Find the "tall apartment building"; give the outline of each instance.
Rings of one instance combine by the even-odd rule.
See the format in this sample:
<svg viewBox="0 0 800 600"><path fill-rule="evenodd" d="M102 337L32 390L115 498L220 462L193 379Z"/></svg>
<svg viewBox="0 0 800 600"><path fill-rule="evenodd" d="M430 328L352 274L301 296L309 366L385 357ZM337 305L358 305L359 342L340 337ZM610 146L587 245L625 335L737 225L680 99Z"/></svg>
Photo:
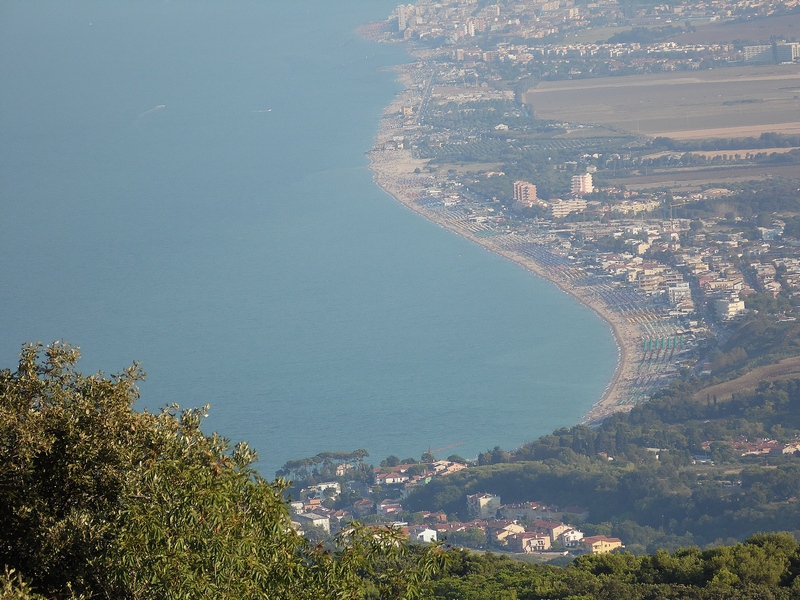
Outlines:
<svg viewBox="0 0 800 600"><path fill-rule="evenodd" d="M537 189L535 185L524 181L516 181L513 185L513 201L530 206L536 203L537 197Z"/></svg>
<svg viewBox="0 0 800 600"><path fill-rule="evenodd" d="M404 32L408 27L408 17L409 7L402 4L397 6L396 12L398 20L398 28L400 32Z"/></svg>
<svg viewBox="0 0 800 600"><path fill-rule="evenodd" d="M571 193L575 196L580 196L590 194L594 191L592 177L592 173L583 173L585 174L573 176L571 180Z"/></svg>

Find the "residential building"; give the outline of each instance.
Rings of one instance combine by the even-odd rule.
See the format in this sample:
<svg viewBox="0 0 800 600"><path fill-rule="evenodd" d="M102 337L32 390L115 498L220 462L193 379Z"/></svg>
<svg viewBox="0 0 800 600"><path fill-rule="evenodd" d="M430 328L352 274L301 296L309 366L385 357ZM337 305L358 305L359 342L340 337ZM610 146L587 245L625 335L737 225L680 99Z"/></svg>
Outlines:
<svg viewBox="0 0 800 600"><path fill-rule="evenodd" d="M536 519L529 529L534 532L548 535L551 542L555 541L558 536L572 528L568 525L558 522Z"/></svg>
<svg viewBox="0 0 800 600"><path fill-rule="evenodd" d="M734 318L745 311L745 304L743 300L723 298L714 301L714 306L718 319L723 320L729 320Z"/></svg>
<svg viewBox="0 0 800 600"><path fill-rule="evenodd" d="M467 509L470 516L486 519L495 517L501 505L501 501L500 496L486 493L467 495Z"/></svg>
<svg viewBox="0 0 800 600"><path fill-rule="evenodd" d="M487 539L494 544L503 546L508 543L507 538L511 535L525 532L525 527L517 522L508 520L492 520L487 523L486 532Z"/></svg>
<svg viewBox="0 0 800 600"><path fill-rule="evenodd" d="M528 206L531 206L537 203L537 189L535 184L523 181L515 181L513 185L513 197L514 201Z"/></svg>
<svg viewBox="0 0 800 600"><path fill-rule="evenodd" d="M353 508L353 512L356 517L361 517L375 512L375 502L370 499L363 499L354 503Z"/></svg>
<svg viewBox="0 0 800 600"><path fill-rule="evenodd" d="M508 550L520 553L526 553L541 552L547 550L551 547L551 540L546 534L542 534L529 532L523 532L508 536L507 541Z"/></svg>
<svg viewBox="0 0 800 600"><path fill-rule="evenodd" d="M562 218L573 212L583 212L586 208L587 204L585 200L574 198L566 200L557 199L551 201L548 206L548 210L553 218Z"/></svg>
<svg viewBox="0 0 800 600"><path fill-rule="evenodd" d="M571 528L561 533L557 538L557 541L563 546L567 548L572 548L577 546L580 541L584 538L584 534L579 530Z"/></svg>
<svg viewBox="0 0 800 600"><path fill-rule="evenodd" d="M377 506L377 514L383 516L387 516L400 513L403 509L401 504L395 500L385 499Z"/></svg>
<svg viewBox="0 0 800 600"><path fill-rule="evenodd" d="M571 180L571 193L575 196L580 196L590 194L594 191L592 177L592 173L583 173L585 174L573 176Z"/></svg>
<svg viewBox="0 0 800 600"><path fill-rule="evenodd" d="M301 490L301 495L307 498L315 498L322 499L326 497L325 490L332 490L333 496L339 496L341 493L341 485L337 482L323 482Z"/></svg>
<svg viewBox="0 0 800 600"><path fill-rule="evenodd" d="M424 526L419 526L417 527L410 527L408 531L409 539L413 541L424 543L431 543L437 541L437 530Z"/></svg>
<svg viewBox="0 0 800 600"><path fill-rule="evenodd" d="M292 522L299 524L299 528L302 529L308 526L314 526L323 529L326 533L330 533L330 517L318 515L313 513L298 513L292 517Z"/></svg>
<svg viewBox="0 0 800 600"><path fill-rule="evenodd" d="M409 476L403 473L397 472L391 472L389 473L377 473L375 476L375 483L378 485L391 485L396 484L403 483L409 480L411 478Z"/></svg>
<svg viewBox="0 0 800 600"><path fill-rule="evenodd" d="M547 519L558 513L557 507L549 507L543 504L536 502L526 502L524 503L503 505L500 510L501 517L505 519L522 520Z"/></svg>
<svg viewBox="0 0 800 600"><path fill-rule="evenodd" d="M609 553L616 549L624 547L620 539L616 538L611 538L601 535L599 536L584 537L579 543L580 548L587 553L592 554L602 554Z"/></svg>
<svg viewBox="0 0 800 600"><path fill-rule="evenodd" d="M687 298L691 299L691 293L690 284L687 282L683 282L668 286L667 291L670 304L674 306L682 300Z"/></svg>

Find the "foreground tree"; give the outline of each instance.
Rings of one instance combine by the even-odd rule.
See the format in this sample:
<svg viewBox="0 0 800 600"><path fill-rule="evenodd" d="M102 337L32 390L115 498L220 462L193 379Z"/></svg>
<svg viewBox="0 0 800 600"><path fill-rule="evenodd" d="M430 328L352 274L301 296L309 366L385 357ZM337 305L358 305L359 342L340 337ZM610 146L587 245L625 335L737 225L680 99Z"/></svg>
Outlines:
<svg viewBox="0 0 800 600"><path fill-rule="evenodd" d="M446 554L438 547L411 550L394 531L354 526L338 538L333 553L310 545L293 531L283 494L287 481L266 482L251 466L257 455L243 442L232 449L226 438L201 432L203 410L169 407L156 415L132 411L142 373L137 364L110 379L101 375L83 376L76 368L79 352L66 344L46 346L30 345L22 350L18 371L0 370L0 559L7 569L2 584L21 598L40 592L49 598L106 597L150 598L205 597L228 598L307 598L416 597L426 590L426 581L441 568Z"/></svg>

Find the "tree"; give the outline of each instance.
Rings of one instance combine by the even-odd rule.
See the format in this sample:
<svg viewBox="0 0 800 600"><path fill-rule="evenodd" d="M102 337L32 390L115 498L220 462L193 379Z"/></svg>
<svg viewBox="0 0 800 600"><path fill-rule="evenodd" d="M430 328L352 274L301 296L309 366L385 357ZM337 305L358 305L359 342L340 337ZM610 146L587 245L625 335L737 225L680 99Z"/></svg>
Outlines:
<svg viewBox="0 0 800 600"><path fill-rule="evenodd" d="M441 567L446 557L439 546L429 546L411 557L397 530L368 528L355 523L336 539L333 553L308 543L293 530L283 493L288 483L281 478L269 483L250 467L257 456L244 442L232 447L226 438L201 432L204 410L169 407L156 415L131 410L138 393L136 382L145 375L136 365L108 379L99 374L85 377L77 370L78 350L62 343L43 348L39 344L24 347L17 372L0 371L0 494L4 504L0 516L0 561L23 579L7 574L1 584L24 594L22 580L46 597L149 598L361 598L367 589L377 590L381 597L416 597L424 591L427 579Z"/></svg>
<svg viewBox="0 0 800 600"><path fill-rule="evenodd" d="M380 463L382 467L394 467L400 464L400 460L396 455L391 455Z"/></svg>

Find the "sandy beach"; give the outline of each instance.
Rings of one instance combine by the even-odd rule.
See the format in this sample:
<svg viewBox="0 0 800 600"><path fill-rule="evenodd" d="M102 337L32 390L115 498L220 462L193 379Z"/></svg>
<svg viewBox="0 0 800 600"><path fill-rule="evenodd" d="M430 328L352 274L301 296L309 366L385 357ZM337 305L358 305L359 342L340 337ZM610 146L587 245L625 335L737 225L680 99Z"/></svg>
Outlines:
<svg viewBox="0 0 800 600"><path fill-rule="evenodd" d="M642 326L647 322L647 315L637 318L616 310L603 298L610 293L609 286L595 280L579 267L572 267L557 260L548 265L549 252L542 246L543 260L530 255L530 248L540 242L538 238L521 236L486 221L477 223L455 207L446 208L449 203L427 202L434 177L426 170L427 160L415 159L409 149L400 148L407 131L413 131L413 125L403 113L403 107L419 107L425 89L424 74L419 63L397 67L398 79L405 87L385 110L373 149L369 153L371 171L377 184L400 203L426 218L507 259L548 280L589 308L609 324L618 348L617 368L604 394L586 415L583 422L590 423L600 421L614 412L630 410L636 402L641 400L645 389L650 390L664 374L650 374L641 342L652 333Z"/></svg>

